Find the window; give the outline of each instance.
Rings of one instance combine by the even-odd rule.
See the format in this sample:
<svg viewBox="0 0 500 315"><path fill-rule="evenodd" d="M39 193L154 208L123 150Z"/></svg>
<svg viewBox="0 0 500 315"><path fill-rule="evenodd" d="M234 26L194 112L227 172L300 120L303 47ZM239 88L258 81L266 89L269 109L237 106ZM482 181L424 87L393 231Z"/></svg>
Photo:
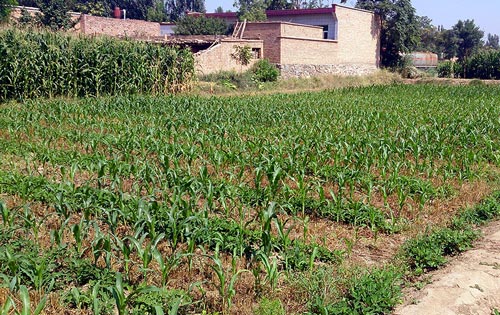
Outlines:
<svg viewBox="0 0 500 315"><path fill-rule="evenodd" d="M323 26L323 39L328 39L328 25L321 25L322 28Z"/></svg>
<svg viewBox="0 0 500 315"><path fill-rule="evenodd" d="M262 58L261 53L261 48L252 48L252 58L255 59L260 59Z"/></svg>

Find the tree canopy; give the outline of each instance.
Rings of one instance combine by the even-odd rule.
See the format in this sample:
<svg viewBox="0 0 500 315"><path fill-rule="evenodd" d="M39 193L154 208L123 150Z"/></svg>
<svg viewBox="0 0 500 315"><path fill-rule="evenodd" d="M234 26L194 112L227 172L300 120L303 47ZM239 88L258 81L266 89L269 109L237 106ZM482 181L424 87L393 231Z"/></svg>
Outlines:
<svg viewBox="0 0 500 315"><path fill-rule="evenodd" d="M228 25L223 19L208 18L204 16L185 15L177 20L175 30L175 34L182 35L224 35L228 33Z"/></svg>
<svg viewBox="0 0 500 315"><path fill-rule="evenodd" d="M460 61L464 61L474 53L481 47L483 43L482 39L484 35L484 32L480 30L478 26L475 25L474 20L469 20L463 21L459 20L456 25L453 26L453 30L458 40L457 45L457 56Z"/></svg>
<svg viewBox="0 0 500 315"><path fill-rule="evenodd" d="M487 39L485 46L492 49L499 50L500 48L500 39L498 35L494 34L488 34Z"/></svg>
<svg viewBox="0 0 500 315"><path fill-rule="evenodd" d="M357 8L373 11L381 17L381 62L384 67L396 67L401 63L402 59L401 53L409 53L417 46L419 34L418 27L418 21L415 9L412 5L410 0L358 0L356 4Z"/></svg>
<svg viewBox="0 0 500 315"><path fill-rule="evenodd" d="M10 15L10 6L13 5L17 4L18 3L14 0L0 0L0 23L3 22L7 21Z"/></svg>
<svg viewBox="0 0 500 315"><path fill-rule="evenodd" d="M71 17L68 13L70 9L68 2L64 0L38 0L37 3L40 9L41 13L37 16L41 24L53 30L68 29L74 26L74 22L72 21Z"/></svg>

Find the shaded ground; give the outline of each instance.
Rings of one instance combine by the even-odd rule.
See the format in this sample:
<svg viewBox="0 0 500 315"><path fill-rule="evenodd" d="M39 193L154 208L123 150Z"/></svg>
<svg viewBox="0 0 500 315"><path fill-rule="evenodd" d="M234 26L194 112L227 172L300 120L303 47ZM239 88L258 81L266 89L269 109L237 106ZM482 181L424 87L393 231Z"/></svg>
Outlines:
<svg viewBox="0 0 500 315"><path fill-rule="evenodd" d="M478 241L473 249L451 260L447 266L430 274L428 280L431 282L418 291L413 290L407 293L405 303L395 311L394 315L433 314L445 315L450 314L461 314L488 315L493 314L493 310L500 310L500 220L490 224L483 229L484 237Z"/></svg>

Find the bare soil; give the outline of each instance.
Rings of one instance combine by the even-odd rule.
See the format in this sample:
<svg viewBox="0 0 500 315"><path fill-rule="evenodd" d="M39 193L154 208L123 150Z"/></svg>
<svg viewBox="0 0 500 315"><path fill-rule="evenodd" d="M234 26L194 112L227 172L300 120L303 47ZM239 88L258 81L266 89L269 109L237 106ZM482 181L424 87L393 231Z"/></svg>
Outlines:
<svg viewBox="0 0 500 315"><path fill-rule="evenodd" d="M419 290L412 288L405 295L405 303L396 309L394 315L433 314L446 315L450 314L477 315L489 315L494 314L494 310L500 311L500 220L486 226L483 230L483 236L475 245L473 249L451 259L445 267L429 274L422 280L430 282Z"/></svg>

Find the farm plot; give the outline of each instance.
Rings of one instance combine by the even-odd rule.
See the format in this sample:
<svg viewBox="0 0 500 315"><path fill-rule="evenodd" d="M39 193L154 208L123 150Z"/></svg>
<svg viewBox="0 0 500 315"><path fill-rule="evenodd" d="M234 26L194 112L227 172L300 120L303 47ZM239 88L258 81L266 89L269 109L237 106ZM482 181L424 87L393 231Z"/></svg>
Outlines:
<svg viewBox="0 0 500 315"><path fill-rule="evenodd" d="M404 241L433 226L444 226L460 208L474 205L498 188L500 159L500 88L480 86L452 87L425 85L358 88L316 93L225 98L171 97L131 97L36 101L0 104L0 280L0 305L7 309L44 308L45 313L142 314L224 313L257 314L304 313L388 312L399 299L398 280L390 263Z"/></svg>

